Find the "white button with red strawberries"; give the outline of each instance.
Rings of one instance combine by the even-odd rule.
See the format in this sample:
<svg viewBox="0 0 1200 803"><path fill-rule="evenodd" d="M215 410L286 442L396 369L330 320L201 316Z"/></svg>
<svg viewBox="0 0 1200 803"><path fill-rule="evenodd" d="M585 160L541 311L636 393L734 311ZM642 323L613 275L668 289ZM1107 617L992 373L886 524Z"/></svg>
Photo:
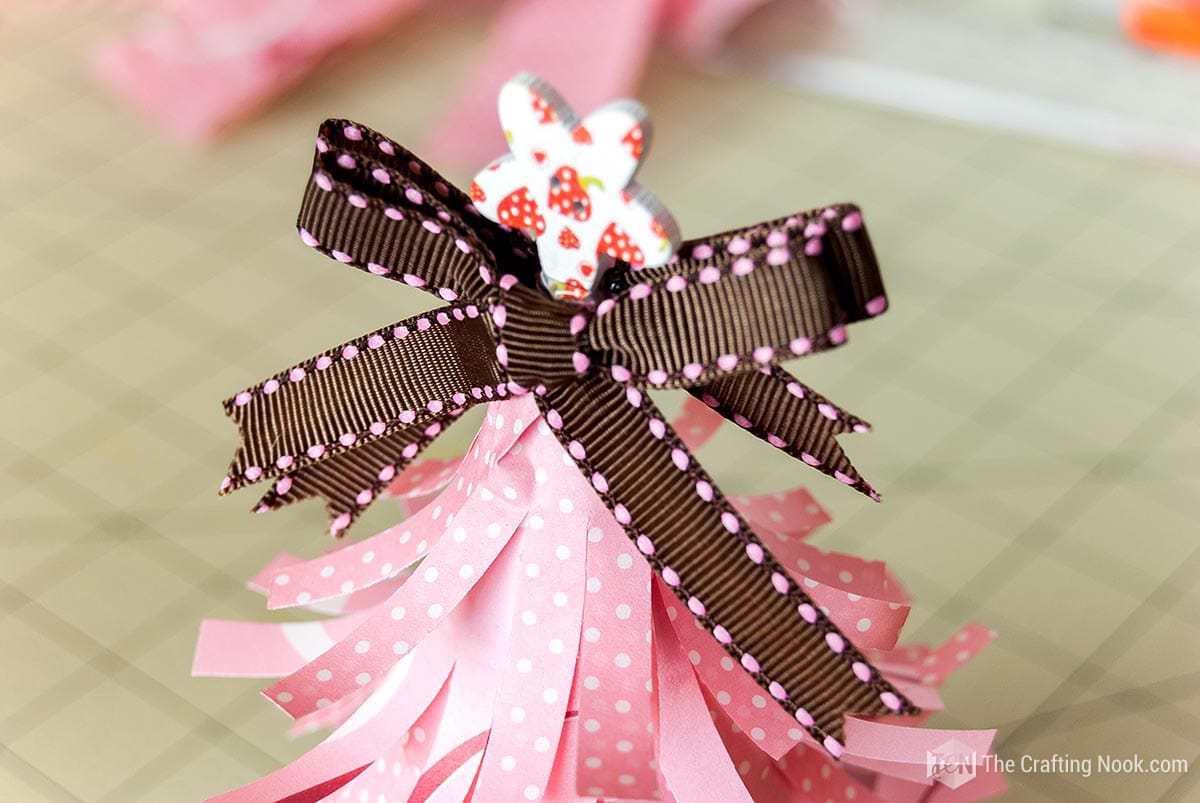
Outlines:
<svg viewBox="0 0 1200 803"><path fill-rule="evenodd" d="M499 115L511 152L488 165L472 182L471 197L482 214L505 225L522 231L536 240L544 285L557 297L585 299L597 277L597 268L609 258L630 263L635 269L665 264L679 243L678 226L655 196L633 181L649 140L648 118L642 105L627 100L606 104L580 121L558 94L538 77L524 73L506 83L499 96Z"/></svg>

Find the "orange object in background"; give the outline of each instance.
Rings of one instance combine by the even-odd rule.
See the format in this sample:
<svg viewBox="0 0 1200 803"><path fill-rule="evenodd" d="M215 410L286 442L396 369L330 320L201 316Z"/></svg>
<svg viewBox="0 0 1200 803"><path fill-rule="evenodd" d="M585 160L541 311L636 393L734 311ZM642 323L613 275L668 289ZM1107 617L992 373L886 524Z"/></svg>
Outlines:
<svg viewBox="0 0 1200 803"><path fill-rule="evenodd" d="M1200 58L1200 0L1131 0L1125 6L1122 16L1122 23L1129 37L1137 43L1149 48Z"/></svg>

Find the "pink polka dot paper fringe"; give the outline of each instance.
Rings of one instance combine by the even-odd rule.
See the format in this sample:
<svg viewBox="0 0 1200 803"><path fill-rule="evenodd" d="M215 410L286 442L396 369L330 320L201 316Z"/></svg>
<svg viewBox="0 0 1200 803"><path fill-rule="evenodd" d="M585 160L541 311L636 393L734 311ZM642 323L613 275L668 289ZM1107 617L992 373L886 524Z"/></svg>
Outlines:
<svg viewBox="0 0 1200 803"><path fill-rule="evenodd" d="M271 624L210 620L201 625L194 674L278 678L263 694L293 720L293 732L331 727L331 735L301 758L256 781L211 799L218 801L603 801L914 801L931 799L925 752L953 738L985 755L994 731L946 731L913 727L913 719L847 719L845 753L837 762L759 688L655 576L553 435L529 396L489 404L485 424L461 461L422 461L396 478L389 491L415 512L392 528L308 561L280 555L249 583L273 608L300 607L318 618ZM942 707L936 689L996 635L970 624L939 647L896 644L909 609L907 593L882 563L816 548L804 540L829 519L806 491L732 498L791 574L893 684L928 713ZM689 401L673 426L696 449L715 433L717 416L699 402ZM1003 789L1003 777L984 774L956 790L937 786L938 801L981 799Z"/></svg>

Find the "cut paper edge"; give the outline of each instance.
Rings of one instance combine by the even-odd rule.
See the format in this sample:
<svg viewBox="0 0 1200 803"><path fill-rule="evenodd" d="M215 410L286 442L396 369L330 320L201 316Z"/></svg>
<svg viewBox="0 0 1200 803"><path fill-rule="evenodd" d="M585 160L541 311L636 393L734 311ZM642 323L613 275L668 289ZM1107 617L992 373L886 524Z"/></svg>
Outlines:
<svg viewBox="0 0 1200 803"><path fill-rule="evenodd" d="M423 782L431 800L454 800L522 757L539 756L546 762L531 783L549 800L592 800L595 788L611 798L624 790L615 780L613 755L646 761L654 752L656 769L634 777L627 800L646 799L657 788L664 800L680 799L669 786L689 783L664 756L676 749L670 724L676 710L660 677L664 664L659 652L674 643L671 666L687 670L697 693L685 704L700 712L721 752L703 760L727 762L750 800L775 788L795 795L812 767L831 767L845 788L856 787L861 803L889 788L907 796L915 755L922 755L930 730L882 721L902 749L890 752L856 741L848 775L744 673L649 570L605 507L588 491L545 424L532 414L515 435L512 424L531 403L510 400L490 414L466 459L456 472L470 482L453 483L429 504L442 506L441 514L422 517L431 553L444 545L442 563L418 564L392 593L428 585L423 569L445 570L456 545L446 518L476 504L495 515L506 509L512 528L490 564L478 562L478 578L421 639L413 638L403 658L386 649L383 664L373 664L377 638L364 646L360 623L374 619L387 627L390 639L407 638L407 617L394 621L388 601L339 618L294 624L323 638L293 644L281 626L218 621L203 624L196 661L208 675L290 668L321 651L300 673L312 685L338 689L321 706L284 699L278 684L267 691L294 720L293 733L335 726L327 742L353 745L354 757L339 759L323 779L300 767L290 776L292 785L341 783L347 793L379 788L383 776L366 766L382 760L400 770L387 781L406 798ZM537 634L542 613L558 604L519 600L520 588L535 588L542 582L574 588L582 598L580 608L566 617L576 629L577 651L562 637L565 674L541 685L558 689L532 743L524 739L471 753L444 778L423 776L461 745L485 732L495 739L494 727L517 705L531 724L534 705L546 705L538 685L527 700L491 696L530 648L508 633L520 627ZM934 650L921 644L868 650L879 670L927 712L942 708L936 687L995 636L993 631L971 623ZM393 672L414 671L439 650L450 651L446 682L404 732L363 741ZM652 726L641 739L628 738L628 753L616 748L621 710ZM565 532L549 515L548 503L565 522L586 515L586 531L559 545L545 538ZM221 654L240 639L260 641L261 652ZM384 587L378 583L345 596L346 607ZM289 571L305 562L279 555L271 571ZM829 591L846 598L863 578L856 576ZM887 573L883 564L846 555L847 563ZM611 685L623 664L631 673L627 691ZM366 677L363 685L348 689L344 681L357 673ZM516 504L501 490L512 485L515 498L544 501ZM512 678L537 678L533 664ZM524 610L540 615L535 626L525 624ZM486 503L477 494L484 487L494 489ZM538 580L525 574L530 565L539 567ZM593 674L599 685L594 689L584 685ZM307 562L318 568L329 555ZM547 521L535 528L533 522L545 513ZM637 623L645 615L653 632ZM815 549L797 538L788 543ZM329 680L314 677L327 667ZM529 549L553 550L533 557Z"/></svg>

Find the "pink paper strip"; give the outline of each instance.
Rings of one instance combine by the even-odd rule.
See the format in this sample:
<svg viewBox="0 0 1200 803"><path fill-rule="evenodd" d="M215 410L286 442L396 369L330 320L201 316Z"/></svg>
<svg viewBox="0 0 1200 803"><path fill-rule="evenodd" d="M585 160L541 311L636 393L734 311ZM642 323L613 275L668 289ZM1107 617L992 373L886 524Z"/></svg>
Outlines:
<svg viewBox="0 0 1200 803"><path fill-rule="evenodd" d="M394 497L406 499L434 494L449 482L461 462L461 457L443 459L423 457L404 469L391 483L387 489L387 494Z"/></svg>
<svg viewBox="0 0 1200 803"><path fill-rule="evenodd" d="M998 637L996 631L971 621L935 650L924 658L921 663L923 673L921 681L927 685L941 686L949 675L976 655L981 650Z"/></svg>
<svg viewBox="0 0 1200 803"><path fill-rule="evenodd" d="M869 777L875 778L874 789L879 796L888 803L924 803L932 792L931 788L925 785L887 776L864 773Z"/></svg>
<svg viewBox="0 0 1200 803"><path fill-rule="evenodd" d="M543 794L553 763L578 654L584 595L585 522L559 509L557 499L534 505L538 513L527 517L517 536L520 549L519 601L513 612L508 657L493 709L491 733L480 769L478 784L493 800L532 800ZM521 439L522 459L560 471L562 449L550 433L531 430Z"/></svg>
<svg viewBox="0 0 1200 803"><path fill-rule="evenodd" d="M580 799L576 790L575 777L575 768L578 763L578 734L579 718L570 713L572 709L569 703L567 717L564 721L561 733L558 740L558 747L554 764L546 785L545 800L557 803L573 802ZM596 800L594 795L591 799Z"/></svg>
<svg viewBox="0 0 1200 803"><path fill-rule="evenodd" d="M888 571L885 563L835 551L821 549L806 543L793 541L779 550L785 557L776 556L799 576L810 578L825 586L830 586L839 590L873 597L885 602L907 603L908 596L904 589L898 585ZM773 552L777 545L772 544Z"/></svg>
<svg viewBox="0 0 1200 803"><path fill-rule="evenodd" d="M775 759L792 749L803 734L794 720L759 687L754 681L722 648L711 634L697 626L695 618L670 592L662 581L656 577L658 597L665 609L676 636L703 684L736 725L751 735L758 747Z"/></svg>
<svg viewBox="0 0 1200 803"><path fill-rule="evenodd" d="M264 693L293 717L302 716L353 691L361 685L386 673L397 659L413 648L451 612L488 568L514 532L523 515L526 506L508 501L481 485L459 512L459 519L471 527L459 536L443 537L430 550L417 572L348 636L308 665L267 688Z"/></svg>
<svg viewBox="0 0 1200 803"><path fill-rule="evenodd" d="M908 604L890 603L826 586L807 587L803 589L859 649L874 648L890 648L894 646L910 611Z"/></svg>
<svg viewBox="0 0 1200 803"><path fill-rule="evenodd" d="M893 683L897 690L911 701L917 707L926 713L944 710L944 705L938 692L935 688L921 685L896 678L889 677L888 680Z"/></svg>
<svg viewBox="0 0 1200 803"><path fill-rule="evenodd" d="M458 671L459 666L456 661L455 671L437 697L405 733L400 734L398 742L404 750L404 761L420 768L422 774L446 752L461 743L462 738L448 738L444 732L448 726L455 727L455 718L451 714L460 710L453 698L469 685ZM406 800L419 781L419 775L401 797ZM439 640L444 639L449 643L456 643L446 633L440 632L435 635Z"/></svg>
<svg viewBox="0 0 1200 803"><path fill-rule="evenodd" d="M469 513L463 514L465 495L457 489L447 489L437 501L403 522L367 539L351 543L336 551L305 562L284 566L274 574L268 596L268 609L276 609L306 605L354 593L392 578L402 569L427 554L431 547L424 533L441 532L440 540L464 537L468 531L483 531L491 521L485 506L472 506Z"/></svg>
<svg viewBox="0 0 1200 803"><path fill-rule="evenodd" d="M971 621L934 650L923 644L910 644L894 650L872 650L870 656L874 664L883 672L891 676L933 687L941 686L951 673L964 664L997 637L996 631Z"/></svg>
<svg viewBox="0 0 1200 803"><path fill-rule="evenodd" d="M365 800L374 803L381 799L387 801L406 801L419 780L419 770L407 757L405 746L409 739L409 732L405 732L367 769L342 788L336 797L331 795L327 801L345 801L356 803Z"/></svg>
<svg viewBox="0 0 1200 803"><path fill-rule="evenodd" d="M672 429L676 432L690 451L698 450L708 443L726 420L698 399L689 395L685 399L679 412L671 422Z"/></svg>
<svg viewBox="0 0 1200 803"><path fill-rule="evenodd" d="M778 766L798 794L798 801L852 801L856 803L916 803L916 799L900 798L874 791L865 784L875 782L874 776L867 775L862 781L848 773L831 758L825 750L809 740L779 760Z"/></svg>
<svg viewBox="0 0 1200 803"><path fill-rule="evenodd" d="M492 705L507 651L509 636L509 614L516 602L518 550L512 542L433 637L455 646L456 660L454 672L438 696L408 731L402 733L371 771L365 772L344 788L341 798L358 803L366 795L367 800L407 801L423 775L477 734L490 728Z"/></svg>
<svg viewBox="0 0 1200 803"><path fill-rule="evenodd" d="M829 521L829 517L805 489L799 488L787 492L749 497L731 497L732 501L757 529L766 546L804 588L815 603L825 609L836 624L848 633L859 648L891 649L895 644L910 611L908 594L882 562L867 560L848 554L820 549L801 540Z"/></svg>
<svg viewBox="0 0 1200 803"><path fill-rule="evenodd" d="M425 709L441 689L453 665L452 649L447 645L430 640L419 656L415 655L384 682L369 706L363 706L341 727L320 744L290 764L249 784L211 799L212 803L256 803L280 800L296 794L296 800L317 800L316 796L305 796L306 792L320 787L324 796L333 792L322 785L370 764L384 747L394 741L395 735L407 729Z"/></svg>
<svg viewBox="0 0 1200 803"><path fill-rule="evenodd" d="M335 616L367 610L386 600L395 590L403 578L394 574L391 579L361 590L357 593L338 596L328 599L313 602L302 607L312 612ZM268 595L274 577L288 566L304 563L303 559L287 553L279 553L247 583L247 588L257 593ZM337 552L339 548L332 548L324 554L330 554Z"/></svg>
<svg viewBox="0 0 1200 803"><path fill-rule="evenodd" d="M752 798L758 800L781 797L790 784L773 758L760 749L746 733L732 722L712 696L706 692L704 698L713 719L713 725L721 739L732 762ZM803 732L796 728L798 738L802 738Z"/></svg>
<svg viewBox="0 0 1200 803"><path fill-rule="evenodd" d="M961 746L955 748L980 759L989 752L996 730L943 730L911 727L888 721L872 720L848 715L845 719L846 744L842 760L850 765L919 783L933 784L928 768L929 756L936 756L945 745L953 742Z"/></svg>
<svg viewBox="0 0 1200 803"><path fill-rule="evenodd" d="M283 551L274 557L247 582L247 589L264 595L268 593L273 576L284 567L293 564L302 562L302 558Z"/></svg>
<svg viewBox="0 0 1200 803"><path fill-rule="evenodd" d="M658 761L669 792L679 801L721 801L725 803L754 803L726 752L705 705L691 664L662 603L664 596L660 594L654 598L653 615L660 715L656 727L658 734Z"/></svg>
<svg viewBox="0 0 1200 803"><path fill-rule="evenodd" d="M730 500L756 530L779 560L789 566L794 565L785 556L791 542L805 539L831 520L826 511L822 508L805 488L798 487L783 492L746 496L731 496Z"/></svg>
<svg viewBox="0 0 1200 803"><path fill-rule="evenodd" d="M894 647L910 611L907 593L893 579L882 562L865 560L848 554L822 550L805 543L792 541L785 544L773 543L768 540L768 545L805 591L860 648L890 649Z"/></svg>
<svg viewBox="0 0 1200 803"><path fill-rule="evenodd" d="M336 619L303 622L271 623L213 620L202 620L192 667L192 676L225 677L283 677L295 671L327 650L357 627L365 618L361 613Z"/></svg>
<svg viewBox="0 0 1200 803"><path fill-rule="evenodd" d="M875 666L886 674L912 681L919 681L923 674L921 670L921 663L932 651L927 644L905 644L891 650L872 649L868 651L868 655Z"/></svg>
<svg viewBox="0 0 1200 803"><path fill-rule="evenodd" d="M453 685L461 680L457 662L454 670L425 709L407 729L389 735L390 743L385 751L363 772L342 788L338 799L349 801L407 800L419 781L419 771L407 771L425 765L425 759L432 745L432 734L436 732L436 726L444 717ZM454 644L454 640L439 632L434 638L446 644Z"/></svg>
<svg viewBox="0 0 1200 803"><path fill-rule="evenodd" d="M456 773L470 764L470 760L480 756L488 741L489 731L484 731L464 742L443 756L423 774L408 799L408 803L425 803L441 790L445 792L451 791L442 789L444 785L455 786L458 784L447 784ZM459 795L459 800L467 800L467 794ZM469 789L471 779L467 779L467 786ZM475 774L473 769L470 773L472 779Z"/></svg>
<svg viewBox="0 0 1200 803"><path fill-rule="evenodd" d="M414 568L411 564L404 569L379 583L362 588L353 593L314 602L303 607L304 610L336 616L345 614L369 611L388 600L407 579Z"/></svg>
<svg viewBox="0 0 1200 803"><path fill-rule="evenodd" d="M578 793L607 794L652 799L659 786L656 773L650 768L646 757L654 755L655 737L647 725L653 721L654 697L647 681L653 676L651 653L651 569L606 509L594 504L587 537L587 572L583 638L576 681L579 697L578 766Z"/></svg>

